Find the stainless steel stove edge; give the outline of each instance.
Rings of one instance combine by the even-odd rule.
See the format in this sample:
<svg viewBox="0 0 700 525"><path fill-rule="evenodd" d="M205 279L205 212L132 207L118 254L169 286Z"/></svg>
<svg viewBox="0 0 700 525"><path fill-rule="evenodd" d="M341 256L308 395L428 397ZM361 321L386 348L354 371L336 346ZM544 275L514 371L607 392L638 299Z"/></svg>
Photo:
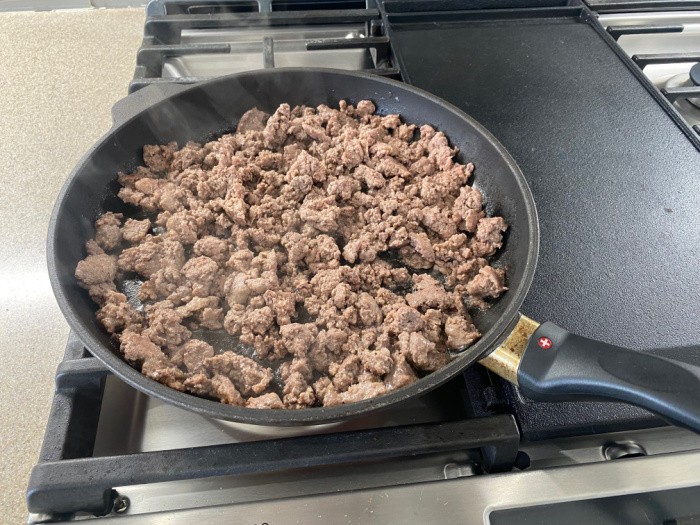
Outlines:
<svg viewBox="0 0 700 525"><path fill-rule="evenodd" d="M165 510L148 514L99 518L106 523L118 520L120 525L143 525L167 523L173 525L203 523L214 525L233 523L267 525L350 523L358 525L370 524L429 523L472 525L490 523L489 515L496 510L682 488L700 486L700 452L696 451L605 462L485 476L477 476L441 481L339 493L173 511ZM134 491L130 497L139 497Z"/></svg>

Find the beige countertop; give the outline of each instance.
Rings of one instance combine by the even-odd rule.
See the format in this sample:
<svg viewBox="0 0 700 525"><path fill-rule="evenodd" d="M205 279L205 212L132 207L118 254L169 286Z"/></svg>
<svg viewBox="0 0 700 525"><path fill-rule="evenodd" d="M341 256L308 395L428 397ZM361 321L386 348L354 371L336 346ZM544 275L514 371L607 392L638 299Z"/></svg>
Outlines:
<svg viewBox="0 0 700 525"><path fill-rule="evenodd" d="M55 369L63 353L69 328L55 302L50 288L45 261L45 241L48 222L56 196L63 182L81 156L111 125L110 109L113 103L124 96L134 70L136 53L142 38L144 11L140 9L0 13L0 213L0 359L0 440L3 456L0 465L0 524L24 523L26 519L25 491L29 473L37 459L52 398Z"/></svg>

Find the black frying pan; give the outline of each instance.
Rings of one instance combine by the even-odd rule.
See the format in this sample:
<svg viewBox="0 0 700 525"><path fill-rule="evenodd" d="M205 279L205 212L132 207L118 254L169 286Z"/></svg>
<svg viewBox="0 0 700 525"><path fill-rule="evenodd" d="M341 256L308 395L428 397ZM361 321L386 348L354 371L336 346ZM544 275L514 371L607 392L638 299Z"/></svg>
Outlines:
<svg viewBox="0 0 700 525"><path fill-rule="evenodd" d="M487 130L458 109L428 93L405 84L366 74L326 69L292 68L249 72L215 79L189 88L156 103L106 134L79 163L60 192L50 223L48 239L49 274L57 301L70 325L89 350L115 374L139 390L186 409L216 418L265 425L312 424L346 419L417 396L439 386L478 360L522 389L528 397L547 400L587 396L615 398L644 406L681 425L700 430L700 374L697 367L576 337L550 323L540 325L518 313L533 277L538 253L538 224L534 201L524 177L507 151ZM484 193L488 214L503 215L511 227L495 264L508 267L509 290L490 309L477 315L474 321L484 336L442 369L408 386L376 398L343 406L294 410L260 410L231 406L179 392L145 377L121 359L118 349L95 318L96 306L74 278L76 263L84 257L84 242L94 236L93 220L103 211L131 212L117 197L116 172L132 170L142 163L142 145L206 140L233 128L242 114L253 106L272 113L280 103L336 106L341 98L353 103L363 99L373 99L380 114L399 113L407 123L430 124L445 133L460 150L460 159L475 163L474 185Z"/></svg>

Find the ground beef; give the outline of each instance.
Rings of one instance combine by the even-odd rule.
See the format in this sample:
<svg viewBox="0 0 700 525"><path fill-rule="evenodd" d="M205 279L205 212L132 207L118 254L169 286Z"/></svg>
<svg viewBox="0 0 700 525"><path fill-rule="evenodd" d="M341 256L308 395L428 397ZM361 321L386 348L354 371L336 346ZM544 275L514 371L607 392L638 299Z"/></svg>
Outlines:
<svg viewBox="0 0 700 525"><path fill-rule="evenodd" d="M251 131L262 131L265 129L265 125L269 117L269 115L255 108L245 113L240 120L237 127L237 131L240 133Z"/></svg>
<svg viewBox="0 0 700 525"><path fill-rule="evenodd" d="M75 275L81 285L88 289L95 285L113 282L117 273L117 261L115 257L105 254L99 255L90 255L85 259L79 262L76 268Z"/></svg>
<svg viewBox="0 0 700 525"><path fill-rule="evenodd" d="M468 184L475 166L458 162L446 136L432 127L402 123L399 115L376 116L374 102L364 100L353 106L342 100L338 109L280 106L271 116L255 108L241 116L237 130L210 142L143 146L144 164L132 173L118 173L121 200L141 209L137 217L107 211L95 220L95 238L86 242L86 258L75 267L76 278L99 306L97 318L120 345L123 358L149 377L176 389L234 405L260 409L304 408L352 403L401 388L446 365L453 354L473 344L481 335L467 312L470 307L485 308L506 290L504 269L491 267L489 260L502 246L507 225L502 217L486 217L481 192Z"/></svg>
<svg viewBox="0 0 700 525"><path fill-rule="evenodd" d="M295 356L304 356L311 347L316 337L318 330L315 324L310 323L306 324L292 323L280 327L279 332L283 343L286 348L288 353Z"/></svg>
<svg viewBox="0 0 700 525"><path fill-rule="evenodd" d="M223 265L228 259L228 250L229 246L226 240L211 236L205 236L196 242L193 247L193 253L197 256L206 256L212 259L219 265Z"/></svg>
<svg viewBox="0 0 700 525"><path fill-rule="evenodd" d="M385 377L385 382L388 389L397 389L412 383L418 379L416 372L407 361L405 357L402 353L398 353L393 356L393 366L389 372Z"/></svg>
<svg viewBox="0 0 700 525"><path fill-rule="evenodd" d="M478 274L466 285L466 289L469 294L477 298L493 297L492 298L498 297L501 293L507 289L504 284L505 272L501 269L496 269L490 266L485 266L480 269Z"/></svg>
<svg viewBox="0 0 700 525"><path fill-rule="evenodd" d="M280 409L285 408L285 406L277 393L268 393L262 395L258 397L253 397L249 398L246 405L248 408L265 409Z"/></svg>
<svg viewBox="0 0 700 525"><path fill-rule="evenodd" d="M174 348L183 344L190 338L191 333L187 328L182 325L183 318L177 311L173 309L171 301L162 301L146 308L146 314L148 327L143 331L143 335L147 336L154 343L162 347Z"/></svg>
<svg viewBox="0 0 700 525"><path fill-rule="evenodd" d="M214 373L211 377L203 373L198 373L188 377L184 383L185 388L190 392L197 395L215 398L220 400L221 402L233 405L244 405L245 401L229 377L220 374Z"/></svg>
<svg viewBox="0 0 700 525"><path fill-rule="evenodd" d="M120 271L137 273L145 277L150 277L160 270L171 269L180 270L184 264L185 258L184 247L180 242L168 239L162 235L154 236L148 235L142 243L132 247L124 249L118 257L118 267Z"/></svg>
<svg viewBox="0 0 700 525"><path fill-rule="evenodd" d="M214 356L214 350L212 346L203 341L195 339L190 339L181 347L182 351L182 362L189 373L190 372L198 372L202 370L206 359Z"/></svg>
<svg viewBox="0 0 700 525"><path fill-rule="evenodd" d="M165 353L147 337L128 330L121 333L121 351L127 361L135 365L140 365L143 374L178 390L183 390L186 375L171 363Z"/></svg>
<svg viewBox="0 0 700 525"><path fill-rule="evenodd" d="M477 328L468 320L462 316L451 316L446 319L444 325L444 330L447 337L447 347L453 350L458 350L466 348L479 338L480 334Z"/></svg>
<svg viewBox="0 0 700 525"><path fill-rule="evenodd" d="M272 378L272 373L271 369L263 367L252 359L237 354L231 351L227 351L221 354L205 359L203 364L204 369L211 374L220 374L229 378L243 395L250 395L254 394L258 395L264 392Z"/></svg>
<svg viewBox="0 0 700 525"><path fill-rule="evenodd" d="M97 318L103 325L107 331L111 334L117 333L125 330L140 331L144 320L142 314L135 309L128 303L125 295L115 291L107 291L103 298L104 305L97 311Z"/></svg>
<svg viewBox="0 0 700 525"><path fill-rule="evenodd" d="M151 228L151 224L148 219L140 220L136 220L128 218L121 229L121 235L123 239L130 243L135 244L139 243L144 240L145 237Z"/></svg>
<svg viewBox="0 0 700 525"><path fill-rule="evenodd" d="M450 298L444 287L440 284L438 280L428 274L416 275L413 280L415 291L406 295L406 300L411 307L418 308L436 308L440 309L448 306L450 302Z"/></svg>
<svg viewBox="0 0 700 525"><path fill-rule="evenodd" d="M97 219L95 223L95 241L105 250L111 250L117 247L122 242L121 220L124 215L108 212L106 212Z"/></svg>
<svg viewBox="0 0 700 525"><path fill-rule="evenodd" d="M418 332L414 332L409 334L405 332L399 335L399 346L403 347L409 360L414 366L418 370L426 372L432 372L444 366L450 359L448 354L438 348L435 342L430 341L426 336Z"/></svg>
<svg viewBox="0 0 700 525"><path fill-rule="evenodd" d="M365 370L379 377L387 375L392 370L393 362L389 348L383 347L376 350L365 350L361 356L362 362Z"/></svg>
<svg viewBox="0 0 700 525"><path fill-rule="evenodd" d="M352 403L375 397L384 393L388 390L388 386L384 382L368 381L363 381L353 385L343 392L338 392L331 387L331 391L327 392L323 399L324 406L331 406Z"/></svg>

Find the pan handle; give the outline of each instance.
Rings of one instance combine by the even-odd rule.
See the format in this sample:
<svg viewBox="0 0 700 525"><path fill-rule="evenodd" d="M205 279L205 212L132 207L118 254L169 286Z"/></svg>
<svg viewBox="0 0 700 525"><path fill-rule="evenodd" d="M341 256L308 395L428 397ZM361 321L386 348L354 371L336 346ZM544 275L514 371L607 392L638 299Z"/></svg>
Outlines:
<svg viewBox="0 0 700 525"><path fill-rule="evenodd" d="M517 382L522 392L531 399L542 401L559 401L577 399L584 397L609 398L636 404L658 414L676 425L700 432L700 367L674 360L607 344L570 333L548 321L536 328L529 338L517 370Z"/></svg>

